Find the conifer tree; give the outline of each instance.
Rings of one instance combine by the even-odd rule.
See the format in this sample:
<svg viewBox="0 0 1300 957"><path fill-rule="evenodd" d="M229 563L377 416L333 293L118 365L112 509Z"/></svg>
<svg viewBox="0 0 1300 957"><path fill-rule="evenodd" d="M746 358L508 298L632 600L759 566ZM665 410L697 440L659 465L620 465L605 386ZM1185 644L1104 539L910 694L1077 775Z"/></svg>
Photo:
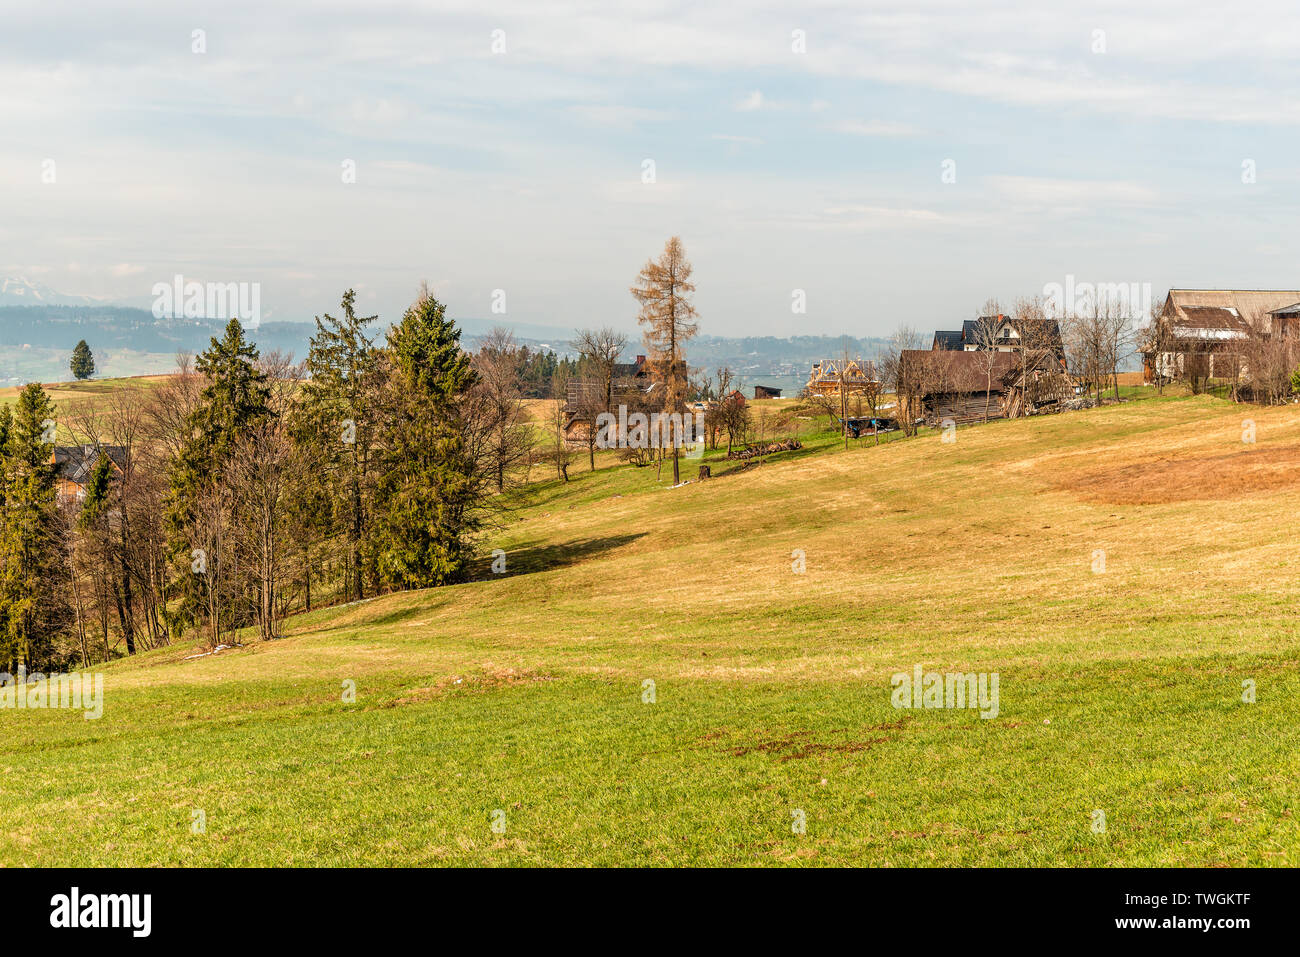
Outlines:
<svg viewBox="0 0 1300 957"><path fill-rule="evenodd" d="M294 425L294 436L313 466L295 491L300 509L309 507L311 520L303 523L306 532L341 528L346 544L345 599L364 598L366 581L377 577L372 539L374 446L376 439L377 393L380 377L380 352L365 329L377 316L360 317L355 314L355 292L349 288L342 297L342 317L318 316L306 363L309 377L302 386L301 403Z"/></svg>
<svg viewBox="0 0 1300 957"><path fill-rule="evenodd" d="M391 413L379 489L382 520L380 566L385 583L398 588L428 587L455 580L462 573L467 557L469 537L475 526L480 489L474 460L468 448L462 402L476 379L468 355L460 349L458 328L445 316L445 306L423 288L419 297L389 334L388 343L392 367L387 398Z"/></svg>
<svg viewBox="0 0 1300 957"><path fill-rule="evenodd" d="M242 433L271 414L265 374L257 368L258 349L245 339L239 320L231 319L221 340L212 337L209 348L196 359L195 368L206 380L196 407L186 422L189 433L170 467L167 527L170 553L179 573L176 580L181 600L173 624L180 627L195 623L204 603L210 611L218 605L212 593L223 567L222 538L213 527L231 504L221 485L222 473L228 463L236 441ZM214 635L219 633L220 621L211 623ZM194 558L194 549L202 549L202 558Z"/></svg>
<svg viewBox="0 0 1300 957"><path fill-rule="evenodd" d="M630 292L641 305L638 321L644 328L644 340L655 366L662 391L662 411L668 415L685 411L686 385L686 366L683 344L697 333L696 311L689 298L696 288L690 280L694 269L686 258L680 238L673 236L667 243L659 259L646 262ZM674 485L680 484L679 453L676 436L672 436L672 448Z"/></svg>
<svg viewBox="0 0 1300 957"><path fill-rule="evenodd" d="M0 422L0 450L3 508L0 524L0 605L3 630L0 634L0 656L8 662L11 674L19 662L30 668L45 660L52 648L53 637L65 622L68 607L61 586L63 536L60 532L57 510L53 436L54 406L39 384L31 383L22 390L11 415L7 408Z"/></svg>
<svg viewBox="0 0 1300 957"><path fill-rule="evenodd" d="M91 378L95 372L95 364L92 352L84 339L78 342L73 351L70 363L70 370L78 381Z"/></svg>

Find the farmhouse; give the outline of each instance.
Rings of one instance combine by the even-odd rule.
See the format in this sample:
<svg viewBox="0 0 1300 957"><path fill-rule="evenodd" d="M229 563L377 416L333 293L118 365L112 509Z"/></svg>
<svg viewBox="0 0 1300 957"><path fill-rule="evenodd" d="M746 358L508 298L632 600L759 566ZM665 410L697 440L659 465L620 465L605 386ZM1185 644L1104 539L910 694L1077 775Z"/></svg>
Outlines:
<svg viewBox="0 0 1300 957"><path fill-rule="evenodd" d="M572 378L567 385L564 409L564 431L566 444L585 446L593 432L596 415L601 412L618 410L620 406L626 406L629 413L660 411L663 402L655 403L655 392L663 386L662 378L657 369L657 364L643 355L637 355L633 363L614 363L609 389L609 400L606 404L605 384L597 378ZM687 368L685 360L679 360L677 373L684 380Z"/></svg>
<svg viewBox="0 0 1300 957"><path fill-rule="evenodd" d="M1073 394L1073 386L1056 357L1049 351L1026 357L1019 352L980 350L960 351L942 349L904 350L901 354L904 388L902 412L933 426L949 418L959 425L995 418L1012 417L1047 410Z"/></svg>
<svg viewBox="0 0 1300 957"><path fill-rule="evenodd" d="M81 445L77 446L56 446L51 456L51 465L55 466L56 490L57 499L61 504L83 501L100 454L107 455L112 465L112 473L115 479L121 475L126 463L126 448L119 446L104 446Z"/></svg>
<svg viewBox="0 0 1300 957"><path fill-rule="evenodd" d="M1020 350L1023 338L1022 333L1031 334L1033 339L1054 352L1064 366L1065 354L1059 322L1051 319L1033 320L1018 320L1010 316L1001 314L965 320L959 330L936 331L931 346L932 350L973 352L990 349L1001 352L1015 352Z"/></svg>
<svg viewBox="0 0 1300 957"><path fill-rule="evenodd" d="M1149 330L1146 348L1142 351L1146 381L1184 377L1234 379L1241 373L1247 344L1253 339L1300 338L1300 290L1207 290L1171 289L1161 312Z"/></svg>

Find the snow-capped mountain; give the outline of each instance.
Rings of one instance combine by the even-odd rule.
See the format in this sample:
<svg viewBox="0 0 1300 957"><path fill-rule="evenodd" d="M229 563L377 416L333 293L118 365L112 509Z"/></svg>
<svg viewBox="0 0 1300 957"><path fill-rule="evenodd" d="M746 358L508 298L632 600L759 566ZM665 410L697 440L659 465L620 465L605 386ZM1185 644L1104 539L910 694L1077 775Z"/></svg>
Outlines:
<svg viewBox="0 0 1300 957"><path fill-rule="evenodd" d="M24 277L0 279L0 306L17 305L37 306L44 305L107 305L110 301L90 296L63 294L43 284L30 281Z"/></svg>

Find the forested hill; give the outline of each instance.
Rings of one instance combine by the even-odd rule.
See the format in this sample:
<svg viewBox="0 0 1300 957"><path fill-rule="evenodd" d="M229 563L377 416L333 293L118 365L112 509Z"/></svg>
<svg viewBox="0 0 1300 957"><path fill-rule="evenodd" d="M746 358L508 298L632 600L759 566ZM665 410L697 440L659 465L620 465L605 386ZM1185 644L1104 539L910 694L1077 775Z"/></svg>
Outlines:
<svg viewBox="0 0 1300 957"><path fill-rule="evenodd" d="M0 384L11 384L37 379L48 381L67 378L69 353L78 340L85 339L95 354L98 374L117 376L168 372L173 366L177 351L198 352L207 347L212 336L219 336L225 320L205 319L158 319L144 309L96 305L0 306ZM873 358L884 344L884 339L823 336L771 337L733 337L701 335L690 342L687 352L690 364L710 372L727 365L737 374L740 387L758 382L794 390L806 380L810 363L842 354L846 347L852 357ZM264 322L246 333L262 352L277 350L303 357L315 328L314 322ZM518 342L536 352L554 351L562 356L571 353L568 342L574 332L556 327L552 336L544 337L545 328L521 324ZM480 333L493 324L484 320L470 319L463 321L465 346L475 349ZM630 330L626 353L630 357L641 351L638 334ZM575 320L575 327L594 324Z"/></svg>

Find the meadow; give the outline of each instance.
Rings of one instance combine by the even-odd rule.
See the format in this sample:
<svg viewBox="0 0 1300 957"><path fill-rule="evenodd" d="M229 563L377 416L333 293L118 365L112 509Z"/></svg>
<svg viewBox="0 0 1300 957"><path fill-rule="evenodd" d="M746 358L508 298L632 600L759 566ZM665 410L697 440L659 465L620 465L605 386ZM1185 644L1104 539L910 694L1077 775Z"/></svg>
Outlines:
<svg viewBox="0 0 1300 957"><path fill-rule="evenodd" d="M483 557L467 584L382 597L292 617L281 640L208 653L188 642L106 665L103 718L65 710L0 710L0 862L11 865L532 865L1203 866L1300 864L1300 686L1295 515L1300 511L1300 410L1233 405L1207 396L1149 397L1068 414L961 428L949 444L936 432L843 451L833 435L809 439L803 451L671 489L671 474L576 458L567 484L535 473L482 544ZM999 715L988 720L972 709L895 709L890 676L925 670L999 674ZM492 572L491 550L505 552L505 572Z"/></svg>

